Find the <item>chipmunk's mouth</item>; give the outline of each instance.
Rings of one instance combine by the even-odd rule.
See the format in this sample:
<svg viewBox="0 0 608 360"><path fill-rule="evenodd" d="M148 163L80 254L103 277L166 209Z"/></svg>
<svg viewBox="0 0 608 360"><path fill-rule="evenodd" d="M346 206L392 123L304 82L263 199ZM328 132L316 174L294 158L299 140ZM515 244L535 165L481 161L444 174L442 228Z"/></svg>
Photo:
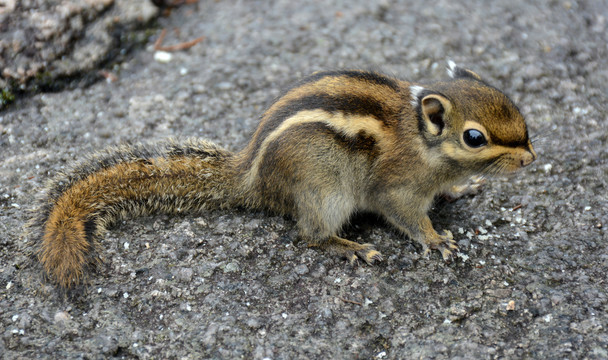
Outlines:
<svg viewBox="0 0 608 360"><path fill-rule="evenodd" d="M521 163L521 167L525 167L529 165L536 160L538 156L537 155L531 144L530 143L527 150L522 156Z"/></svg>

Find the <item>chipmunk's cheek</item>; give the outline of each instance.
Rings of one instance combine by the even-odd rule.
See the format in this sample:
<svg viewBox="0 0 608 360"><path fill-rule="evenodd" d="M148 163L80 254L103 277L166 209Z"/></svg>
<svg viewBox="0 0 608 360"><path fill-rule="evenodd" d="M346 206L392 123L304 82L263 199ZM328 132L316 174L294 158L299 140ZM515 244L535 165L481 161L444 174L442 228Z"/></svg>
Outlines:
<svg viewBox="0 0 608 360"><path fill-rule="evenodd" d="M488 159L485 153L480 149L472 149L464 148L458 144L449 142L442 143L441 149L442 153L449 158L464 166L467 164L473 164L481 162L486 162Z"/></svg>

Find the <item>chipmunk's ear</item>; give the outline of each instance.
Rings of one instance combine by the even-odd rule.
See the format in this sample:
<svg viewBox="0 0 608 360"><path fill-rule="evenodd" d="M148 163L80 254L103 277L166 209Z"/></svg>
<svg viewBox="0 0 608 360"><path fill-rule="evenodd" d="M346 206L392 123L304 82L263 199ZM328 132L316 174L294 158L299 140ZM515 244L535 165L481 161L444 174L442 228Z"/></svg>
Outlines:
<svg viewBox="0 0 608 360"><path fill-rule="evenodd" d="M420 118L420 126L431 134L436 136L441 135L446 125L446 115L450 113L452 108L451 102L444 96L438 93L428 90L420 86L416 85L410 87L411 99L411 103L418 111Z"/></svg>
<svg viewBox="0 0 608 360"><path fill-rule="evenodd" d="M472 71L458 66L452 61L448 60L447 72L449 76L453 79L466 78L470 78L475 80L482 81L482 79L479 75Z"/></svg>
<svg viewBox="0 0 608 360"><path fill-rule="evenodd" d="M448 99L441 95L437 94L430 94L422 98L421 103L421 110L423 119L426 125L426 129L433 135L441 135L446 124L445 115L451 111L451 105Z"/></svg>

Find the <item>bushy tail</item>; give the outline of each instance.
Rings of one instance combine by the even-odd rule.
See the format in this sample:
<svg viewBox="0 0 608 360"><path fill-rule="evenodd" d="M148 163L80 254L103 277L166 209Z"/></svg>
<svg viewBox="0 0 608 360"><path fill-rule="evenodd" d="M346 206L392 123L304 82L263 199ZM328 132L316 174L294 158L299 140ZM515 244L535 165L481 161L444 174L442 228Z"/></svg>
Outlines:
<svg viewBox="0 0 608 360"><path fill-rule="evenodd" d="M81 163L52 181L31 225L39 238L38 257L49 277L61 286L66 288L80 283L88 266L97 262L98 239L104 234L106 228L119 219L157 212L168 213L194 212L207 208L218 208L234 205L235 197L233 168L234 154L204 140L189 139L182 142L171 140L153 145L140 145L115 147L93 155Z"/></svg>

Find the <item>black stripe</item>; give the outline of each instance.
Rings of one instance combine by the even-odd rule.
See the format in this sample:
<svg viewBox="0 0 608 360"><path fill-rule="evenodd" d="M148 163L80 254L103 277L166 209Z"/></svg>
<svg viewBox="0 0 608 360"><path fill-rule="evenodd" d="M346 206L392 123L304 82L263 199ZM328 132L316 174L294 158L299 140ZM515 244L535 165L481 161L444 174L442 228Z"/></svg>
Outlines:
<svg viewBox="0 0 608 360"><path fill-rule="evenodd" d="M356 79L363 82L386 86L398 93L401 89L398 80L376 72L359 70L334 70L332 71L320 71L307 76L283 90L280 96L277 97L270 102L269 108L277 102L284 96L292 90L300 87L304 85L313 83L327 77L344 77L352 79Z"/></svg>
<svg viewBox="0 0 608 360"><path fill-rule="evenodd" d="M376 146L377 142L373 136L361 130L354 136L347 135L333 128L325 122L310 122L296 125L286 130L277 140L276 145L283 143L281 146L290 147L290 142L299 137L303 137L305 142L308 139L318 140L320 136L331 137L341 148L345 149L349 152L365 152L369 153L378 150ZM275 153L278 149L273 150ZM304 137L302 134L306 134Z"/></svg>
<svg viewBox="0 0 608 360"><path fill-rule="evenodd" d="M262 123L260 131L254 139L254 147L248 158L247 165L249 165L257 155L262 144L269 134L282 124L282 122L301 111L310 110L323 110L333 114L340 112L350 115L356 115L371 116L385 124L389 123L391 119L399 114L394 109L388 109L380 102L370 97L364 97L344 94L339 96L331 96L327 94L315 94L294 99L279 109L271 113L269 117Z"/></svg>
<svg viewBox="0 0 608 360"><path fill-rule="evenodd" d="M357 151L364 152L372 154L372 158L377 156L377 152L378 148L376 146L377 143L375 138L371 135L367 134L364 130L359 131L355 137L350 137L346 135L336 131L332 129L326 124L322 124L326 129L327 133L331 132L333 136L337 143L351 152L355 152Z"/></svg>
<svg viewBox="0 0 608 360"><path fill-rule="evenodd" d="M379 85L387 86L395 91L399 91L400 87L398 81L390 77L376 72L356 70L336 70L334 71L323 71L315 73L301 80L292 87L291 89L307 84L315 82L327 77L345 77Z"/></svg>
<svg viewBox="0 0 608 360"><path fill-rule="evenodd" d="M274 166L286 156L283 150L293 148L295 142L298 148L304 148L309 147L324 154L328 148L334 148L336 144L349 153L353 153L364 152L370 155L370 160L376 158L379 153L379 149L377 145L377 140L371 135L361 129L355 136L350 136L335 129L326 123L322 122L312 122L295 125L287 129L276 139L269 144L261 166L258 170L260 179L266 179L264 172L274 172ZM335 144L322 140L324 137L333 139ZM296 169L298 159L293 159L291 164L296 164ZM319 142L327 146L318 146Z"/></svg>
<svg viewBox="0 0 608 360"><path fill-rule="evenodd" d="M324 157L331 156L337 146L349 154L356 154L365 153L367 159L373 162L379 155L380 150L374 137L362 130L353 136L344 134L323 122L309 122L295 125L287 129L276 139L269 143L265 154L258 170L258 183L262 196L267 199L269 204L281 204L278 209L293 209L295 205L292 197L283 195L291 193L291 189L301 188L297 185L285 180L284 176L289 177L291 181L303 181L304 175L309 169L305 166L301 166L301 158L293 155L298 152L304 152L311 156L305 160L316 159L321 166L325 165ZM284 180L283 184L289 184L290 188L277 191L276 186L281 186L281 181L277 182L268 180L278 176Z"/></svg>
<svg viewBox="0 0 608 360"><path fill-rule="evenodd" d="M98 225L96 219L100 218L100 216L104 216L101 214L96 214L96 215L88 219L84 222L84 227L86 241L89 243L89 246L95 238L98 230Z"/></svg>
<svg viewBox="0 0 608 360"><path fill-rule="evenodd" d="M497 145L503 146L511 148L528 148L528 139L519 140L513 141L503 141L490 134L493 143Z"/></svg>
<svg viewBox="0 0 608 360"><path fill-rule="evenodd" d="M170 144L167 146L166 153L162 155L167 157L178 156L192 157L207 158L220 158L222 155L222 153L218 151L209 151L209 148L203 148L199 146L192 144Z"/></svg>

